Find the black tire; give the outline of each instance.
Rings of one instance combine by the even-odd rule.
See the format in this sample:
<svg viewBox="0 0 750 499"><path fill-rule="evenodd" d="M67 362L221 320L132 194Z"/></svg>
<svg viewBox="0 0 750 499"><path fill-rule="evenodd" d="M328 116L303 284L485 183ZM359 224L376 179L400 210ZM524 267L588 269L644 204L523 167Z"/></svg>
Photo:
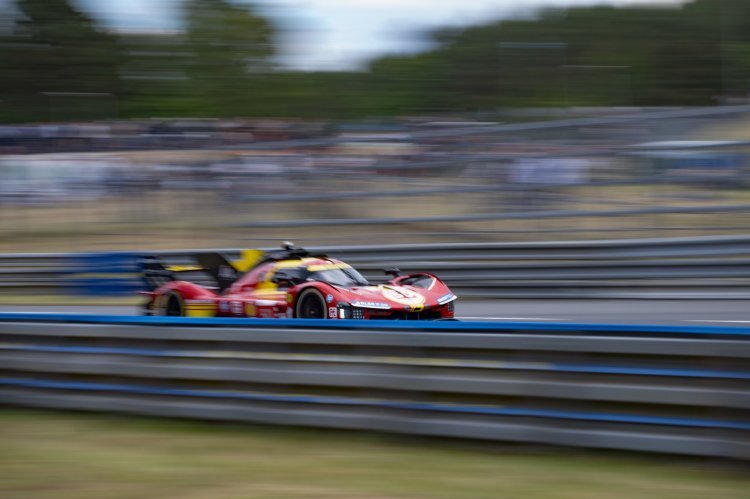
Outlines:
<svg viewBox="0 0 750 499"><path fill-rule="evenodd" d="M322 294L317 289L309 288L301 292L297 300L295 308L295 317L300 318L304 318L327 319L327 308L325 300Z"/></svg>
<svg viewBox="0 0 750 499"><path fill-rule="evenodd" d="M180 297L176 293L171 293L169 296L166 307L164 311L164 316L184 316L185 314L183 303Z"/></svg>

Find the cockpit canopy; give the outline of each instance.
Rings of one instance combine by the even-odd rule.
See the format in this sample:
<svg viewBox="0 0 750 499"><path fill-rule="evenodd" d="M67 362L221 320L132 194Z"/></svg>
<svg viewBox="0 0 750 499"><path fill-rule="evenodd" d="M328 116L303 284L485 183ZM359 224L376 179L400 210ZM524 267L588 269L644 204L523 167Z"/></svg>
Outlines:
<svg viewBox="0 0 750 499"><path fill-rule="evenodd" d="M335 286L344 287L365 286L369 285L369 282L353 268L348 266L344 267L315 271L311 273L308 279L324 282Z"/></svg>
<svg viewBox="0 0 750 499"><path fill-rule="evenodd" d="M325 264L301 265L297 267L283 268L277 269L273 276L272 281L282 288L296 285L306 281L318 281L341 287L367 286L369 283L362 275L349 265L342 263L327 263Z"/></svg>

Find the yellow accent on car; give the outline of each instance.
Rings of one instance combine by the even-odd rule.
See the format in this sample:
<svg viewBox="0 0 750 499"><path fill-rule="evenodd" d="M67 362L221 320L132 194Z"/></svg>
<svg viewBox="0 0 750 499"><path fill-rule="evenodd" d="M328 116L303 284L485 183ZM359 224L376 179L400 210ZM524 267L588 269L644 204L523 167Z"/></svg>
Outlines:
<svg viewBox="0 0 750 499"><path fill-rule="evenodd" d="M240 259L233 261L232 264L237 271L242 272L246 272L256 265L260 260L263 257L264 253L262 250L254 249L247 249L242 251Z"/></svg>
<svg viewBox="0 0 750 499"><path fill-rule="evenodd" d="M275 263L274 269L287 268L295 268L302 267L306 266L313 261L318 260L314 258L304 258L297 260L282 260Z"/></svg>
<svg viewBox="0 0 750 499"><path fill-rule="evenodd" d="M254 294L272 294L277 292L278 288L276 284L270 281L263 281L258 283L255 289L256 293Z"/></svg>
<svg viewBox="0 0 750 499"><path fill-rule="evenodd" d="M177 272L181 272L200 271L204 270L203 267L195 265L173 265L165 267L170 271Z"/></svg>
<svg viewBox="0 0 750 499"><path fill-rule="evenodd" d="M185 313L187 317L212 317L216 316L216 305L213 303L208 304L204 303L185 303Z"/></svg>
<svg viewBox="0 0 750 499"><path fill-rule="evenodd" d="M255 316L257 312L255 305L252 303L247 303L245 308L246 316L251 317L255 317Z"/></svg>
<svg viewBox="0 0 750 499"><path fill-rule="evenodd" d="M351 266L347 264L343 263L333 263L329 264L325 264L311 265L306 268L311 272L330 270L349 268L351 268Z"/></svg>

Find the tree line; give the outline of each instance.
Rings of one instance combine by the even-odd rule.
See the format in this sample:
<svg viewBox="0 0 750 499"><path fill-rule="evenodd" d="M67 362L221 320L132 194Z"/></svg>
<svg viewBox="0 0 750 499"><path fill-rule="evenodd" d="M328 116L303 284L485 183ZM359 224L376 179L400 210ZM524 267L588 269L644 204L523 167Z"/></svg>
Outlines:
<svg viewBox="0 0 750 499"><path fill-rule="evenodd" d="M293 71L276 64L278 27L251 7L222 0L184 0L184 26L178 33L120 33L103 28L67 0L15 0L12 8L0 13L0 121L19 122L156 117L258 117L351 118L439 113L471 113L518 106L613 106L708 105L730 98L745 98L750 90L750 2L743 0L695 0L679 6L554 8L542 10L531 18L503 20L466 28L440 29L422 34L432 43L432 49L418 54L384 56L371 61L364 70L331 72Z"/></svg>

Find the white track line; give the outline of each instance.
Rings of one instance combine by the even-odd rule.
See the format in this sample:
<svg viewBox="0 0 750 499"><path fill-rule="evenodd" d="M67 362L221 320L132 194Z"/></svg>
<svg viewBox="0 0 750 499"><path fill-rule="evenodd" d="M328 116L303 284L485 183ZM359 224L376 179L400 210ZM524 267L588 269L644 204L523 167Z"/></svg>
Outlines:
<svg viewBox="0 0 750 499"><path fill-rule="evenodd" d="M483 320L506 321L553 321L557 322L560 321L564 321L567 319L551 318L541 318L519 317L477 317L461 316L456 319L465 320Z"/></svg>
<svg viewBox="0 0 750 499"><path fill-rule="evenodd" d="M712 323L750 323L750 320L686 320L683 322L691 322Z"/></svg>

